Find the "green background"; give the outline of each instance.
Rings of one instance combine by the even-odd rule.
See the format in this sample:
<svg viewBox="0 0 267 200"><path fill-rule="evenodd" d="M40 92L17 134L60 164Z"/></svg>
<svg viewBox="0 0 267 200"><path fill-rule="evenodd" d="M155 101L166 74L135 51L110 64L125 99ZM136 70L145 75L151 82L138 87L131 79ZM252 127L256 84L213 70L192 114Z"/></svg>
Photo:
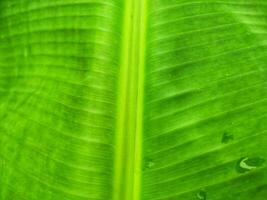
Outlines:
<svg viewBox="0 0 267 200"><path fill-rule="evenodd" d="M131 159L141 158L140 169L132 173L140 177L139 189L132 191L140 193L136 198L126 199L119 195L116 200L267 200L267 173L266 169L267 149L266 87L267 73L267 0L226 0L222 1L208 0L132 0L20 0L0 0L0 200L111 200L116 192L114 188L114 179L118 179L114 163L116 159L121 161L121 169L136 161L126 162L127 153L118 158L118 151L126 151L127 144L120 150L117 145L120 139L116 136L118 125L118 112L128 112L128 110L120 111L119 101L122 84L120 77L124 67L130 68L126 77L131 76L131 70L138 70L144 79L142 98L142 125L141 138L127 140L127 126L135 124L135 120L129 119L127 123L118 126L124 126L124 143L129 143L137 148L140 154L136 157L129 154ZM129 49L125 49L125 34L127 27L123 21L127 15L125 7L129 2L133 5L146 3L146 9L144 13L146 20L145 26L139 26L134 17L139 8L133 12L133 20L136 24L137 33L128 33L128 39L131 35L146 34L140 50L142 55L133 55L133 59L142 59L143 65L122 65L128 50L138 51L138 44L131 44ZM133 183L126 181L118 181L122 192ZM135 87L128 86L124 89L134 94Z"/></svg>

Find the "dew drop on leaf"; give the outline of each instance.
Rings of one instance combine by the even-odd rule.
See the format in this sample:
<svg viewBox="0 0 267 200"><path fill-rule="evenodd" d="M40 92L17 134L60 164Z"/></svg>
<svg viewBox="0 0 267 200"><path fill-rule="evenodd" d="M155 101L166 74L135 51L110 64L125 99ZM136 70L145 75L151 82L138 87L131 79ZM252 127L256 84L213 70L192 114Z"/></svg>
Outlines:
<svg viewBox="0 0 267 200"><path fill-rule="evenodd" d="M206 200L207 198L207 194L205 190L201 190L197 193L196 197L197 195L197 199L202 200Z"/></svg>
<svg viewBox="0 0 267 200"><path fill-rule="evenodd" d="M262 166L264 163L265 161L266 160L260 157L250 157L252 158L246 157L242 157L244 158L239 159L236 166L236 171L240 173L243 173L248 172L252 170Z"/></svg>
<svg viewBox="0 0 267 200"><path fill-rule="evenodd" d="M150 161L146 163L146 167L148 168L152 168L154 166L154 162L153 162Z"/></svg>
<svg viewBox="0 0 267 200"><path fill-rule="evenodd" d="M224 132L222 137L221 142L222 143L226 144L233 140L234 138L233 134L232 134L225 132Z"/></svg>
<svg viewBox="0 0 267 200"><path fill-rule="evenodd" d="M147 170L145 169L150 169L156 164L150 159L146 160L145 161L144 169Z"/></svg>

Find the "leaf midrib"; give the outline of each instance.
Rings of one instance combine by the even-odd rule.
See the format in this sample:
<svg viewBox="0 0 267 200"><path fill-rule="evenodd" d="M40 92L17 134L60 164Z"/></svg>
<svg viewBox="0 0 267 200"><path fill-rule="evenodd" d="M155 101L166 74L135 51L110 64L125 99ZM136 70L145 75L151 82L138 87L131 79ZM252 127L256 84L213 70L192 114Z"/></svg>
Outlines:
<svg viewBox="0 0 267 200"><path fill-rule="evenodd" d="M143 109L144 71L145 49L146 25L146 6L147 2L144 0L129 0L125 1L124 10L124 14L121 47L120 69L120 73L118 97L118 108L116 136L115 147L116 145L114 168L114 179L113 200L140 200L140 190L142 162L142 137Z"/></svg>

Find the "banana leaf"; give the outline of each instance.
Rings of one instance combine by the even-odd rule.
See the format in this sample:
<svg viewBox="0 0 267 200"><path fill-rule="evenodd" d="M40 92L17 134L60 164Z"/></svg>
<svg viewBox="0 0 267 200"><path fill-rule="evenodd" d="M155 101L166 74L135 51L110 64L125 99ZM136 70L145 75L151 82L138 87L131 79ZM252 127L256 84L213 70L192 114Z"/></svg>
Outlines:
<svg viewBox="0 0 267 200"><path fill-rule="evenodd" d="M267 102L267 0L55 0L0 0L0 200L252 200L267 200Z"/></svg>

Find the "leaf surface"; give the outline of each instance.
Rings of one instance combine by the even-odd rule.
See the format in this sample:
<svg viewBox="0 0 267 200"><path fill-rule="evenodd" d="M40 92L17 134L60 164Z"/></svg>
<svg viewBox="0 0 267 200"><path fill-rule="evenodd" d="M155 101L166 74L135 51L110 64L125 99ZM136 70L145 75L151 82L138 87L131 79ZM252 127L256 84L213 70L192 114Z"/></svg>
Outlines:
<svg viewBox="0 0 267 200"><path fill-rule="evenodd" d="M265 200L267 195L266 161L267 157L266 114L267 109L266 102L267 6L267 0L227 0L223 1L209 0L104 0L56 0L52 1L32 0L11 1L1 0L0 5L0 189L0 199L8 200L155 200Z"/></svg>

